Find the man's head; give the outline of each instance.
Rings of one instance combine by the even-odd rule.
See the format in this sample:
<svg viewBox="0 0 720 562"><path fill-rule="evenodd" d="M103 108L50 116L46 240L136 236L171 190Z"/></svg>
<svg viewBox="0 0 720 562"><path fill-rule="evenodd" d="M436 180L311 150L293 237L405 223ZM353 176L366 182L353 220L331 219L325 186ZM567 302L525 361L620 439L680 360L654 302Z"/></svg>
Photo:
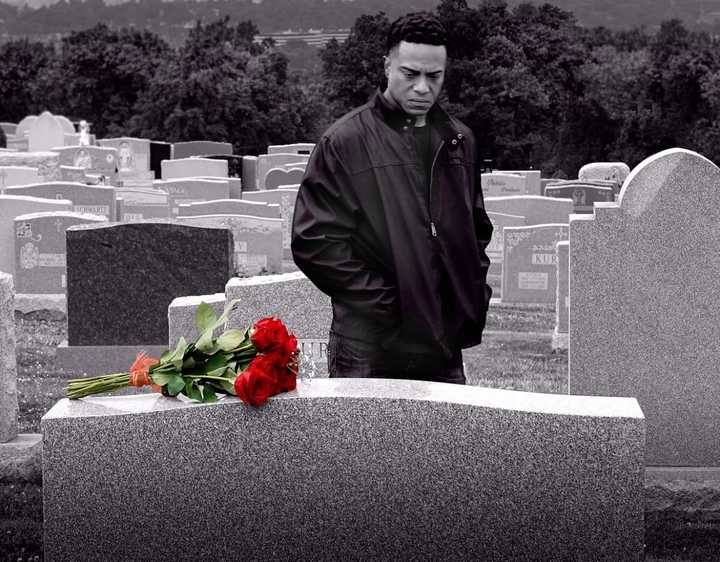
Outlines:
<svg viewBox="0 0 720 562"><path fill-rule="evenodd" d="M402 16L391 24L387 40L387 54L384 59L385 72L388 82L384 95L403 109L407 114L420 117L425 115L436 100L442 88L447 60L446 39L446 30L440 21L434 16L426 12L419 12Z"/></svg>

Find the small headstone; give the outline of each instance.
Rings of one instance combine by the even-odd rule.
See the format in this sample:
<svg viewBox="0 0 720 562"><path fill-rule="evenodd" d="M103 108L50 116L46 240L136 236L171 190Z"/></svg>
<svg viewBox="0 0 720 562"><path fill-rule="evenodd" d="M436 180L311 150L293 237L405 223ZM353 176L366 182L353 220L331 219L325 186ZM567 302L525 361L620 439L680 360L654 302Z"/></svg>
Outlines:
<svg viewBox="0 0 720 562"><path fill-rule="evenodd" d="M526 226L526 221L525 217L516 215L511 215L500 213L488 212L487 214L493 226L493 232L491 240L486 249L486 253L490 261L490 266L487 275L487 282L493 290L493 297L502 297L502 291L503 248L503 229L507 226Z"/></svg>
<svg viewBox="0 0 720 562"><path fill-rule="evenodd" d="M575 215L570 222L569 390L573 395L636 396L647 419L647 466L720 467L720 442L717 429L720 425L718 370L720 363L720 324L717 313L720 303L720 209L717 203L720 183L720 169L710 161L695 152L676 148L655 154L638 165L625 180L618 203L597 204L593 215Z"/></svg>
<svg viewBox="0 0 720 562"><path fill-rule="evenodd" d="M26 294L64 294L66 286L66 240L65 233L68 227L80 224L106 222L108 218L95 215L71 212L43 212L21 215L15 218L14 225L15 230L16 284L16 292Z"/></svg>
<svg viewBox="0 0 720 562"><path fill-rule="evenodd" d="M228 162L228 177L233 178L243 178L243 156L228 154L209 154L207 155L202 155L203 158L221 160Z"/></svg>
<svg viewBox="0 0 720 562"><path fill-rule="evenodd" d="M315 147L315 143L293 143L295 144L277 145L269 145L267 148L267 154L275 154L279 153L284 154L293 153L306 155L310 155Z"/></svg>
<svg viewBox="0 0 720 562"><path fill-rule="evenodd" d="M262 317L275 316L281 319L289 329L298 339L301 350L313 360L320 376L327 376L327 346L332 316L332 309L329 297L323 293L301 272L295 272L277 275L261 276L243 279L234 277L227 284L225 291L227 303L236 298L241 298L242 305L237 307L229 316L227 328L245 328Z"/></svg>
<svg viewBox="0 0 720 562"><path fill-rule="evenodd" d="M77 167L85 169L86 174L93 174L102 175L112 180L116 177L117 154L117 150L113 148L92 146L71 146L52 149L59 154L61 165Z"/></svg>
<svg viewBox="0 0 720 562"><path fill-rule="evenodd" d="M586 164L579 169L578 176L579 180L609 180L615 182L621 187L630 172L629 166L623 162L595 162Z"/></svg>
<svg viewBox="0 0 720 562"><path fill-rule="evenodd" d="M66 182L70 182L85 183L88 179L85 172L84 168L72 166L60 166L60 180Z"/></svg>
<svg viewBox="0 0 720 562"><path fill-rule="evenodd" d="M131 188L121 187L115 189L116 195L118 199L122 199L123 203L120 218L121 222L140 221L146 219L169 219L171 215L170 208L170 202L168 193L160 189L144 188Z"/></svg>
<svg viewBox="0 0 720 562"><path fill-rule="evenodd" d="M16 235L14 224L15 217L32 213L48 211L72 211L72 202L68 200L56 200L34 197L10 195L0 195L0 271L15 275L15 239Z"/></svg>
<svg viewBox="0 0 720 562"><path fill-rule="evenodd" d="M543 191L541 185L541 170L495 170L493 173L520 175L527 178L527 185L528 189L527 193L533 195L543 195Z"/></svg>
<svg viewBox="0 0 720 562"><path fill-rule="evenodd" d="M213 227L227 227L232 231L234 252L234 275L242 277L272 273L280 273L282 269L283 250L282 245L282 222L280 218L273 218L257 217L241 215L220 214L218 215L192 216L180 216L176 218L179 223Z"/></svg>
<svg viewBox="0 0 720 562"><path fill-rule="evenodd" d="M13 136L7 136L6 141L6 149L2 149L2 151L7 151L28 152L29 142L27 136L22 137L17 135Z"/></svg>
<svg viewBox="0 0 720 562"><path fill-rule="evenodd" d="M150 169L153 171L155 179L160 179L162 176L162 169L161 165L163 160L170 160L172 156L172 144L158 141L150 141Z"/></svg>
<svg viewBox="0 0 720 562"><path fill-rule="evenodd" d="M299 168L294 168L287 170L280 168L272 168L266 175L264 184L266 190L271 190L276 189L281 186L291 185L295 185L299 186L302 180L304 174L304 170Z"/></svg>
<svg viewBox="0 0 720 562"><path fill-rule="evenodd" d="M526 177L507 173L495 173L489 173L481 174L481 186L484 197L491 197L513 195L525 195L530 194L528 190L528 181Z"/></svg>
<svg viewBox="0 0 720 562"><path fill-rule="evenodd" d="M64 146L64 136L65 132L60 122L49 112L45 110L37 119L33 121L28 133L28 150L32 152L49 151L56 147L60 147Z"/></svg>
<svg viewBox="0 0 720 562"><path fill-rule="evenodd" d="M161 164L163 179L173 179L199 177L213 177L228 178L228 163L223 160L219 160L203 158L184 158L182 159L164 160Z"/></svg>
<svg viewBox="0 0 720 562"><path fill-rule="evenodd" d="M174 297L222 292L232 273L232 235L228 229L200 227L163 221L143 221L123 224L74 226L67 230L67 284L68 346L166 345L168 336L167 310Z"/></svg>
<svg viewBox="0 0 720 562"><path fill-rule="evenodd" d="M24 185L41 182L45 179L40 176L37 168L26 166L0 166L0 189L13 186Z"/></svg>
<svg viewBox="0 0 720 562"><path fill-rule="evenodd" d="M281 215L279 204L269 204L265 202L235 199L223 199L210 201L182 204L179 205L179 216L213 215L220 214L244 215L280 219Z"/></svg>
<svg viewBox="0 0 720 562"><path fill-rule="evenodd" d="M279 204L283 226L283 259L288 260L292 260L292 254L290 246L291 237L292 221L294 213L295 203L299 189L295 188L279 188L274 190L243 193L243 200L264 202L270 204Z"/></svg>
<svg viewBox="0 0 720 562"><path fill-rule="evenodd" d="M266 189L265 184L265 179L269 171L274 168L282 168L283 165L293 163L300 161L298 154L288 153L290 154L278 153L273 154L262 154L257 157L256 165L257 175L257 181L258 189L261 190ZM298 180L296 184L300 183Z"/></svg>
<svg viewBox="0 0 720 562"><path fill-rule="evenodd" d="M258 158L255 156L243 156L242 159L243 163L242 172L242 179L243 191L247 192L250 191L258 191L258 179L257 162Z"/></svg>
<svg viewBox="0 0 720 562"><path fill-rule="evenodd" d="M195 156L203 156L211 154L216 155L222 154L233 155L233 149L232 143L225 142L205 141L190 141L186 142L177 142L173 144L173 159L178 159L189 158Z"/></svg>
<svg viewBox="0 0 720 562"><path fill-rule="evenodd" d="M36 169L39 176L46 181L52 181L60 178L59 155L55 152L0 152L0 167L10 166L11 167L30 167Z"/></svg>
<svg viewBox="0 0 720 562"><path fill-rule="evenodd" d="M0 129L2 129L6 136L9 135L16 135L17 128L17 124L9 122L0 122Z"/></svg>
<svg viewBox="0 0 720 562"><path fill-rule="evenodd" d="M593 212L593 203L598 202L613 201L614 197L614 193L612 187L601 187L579 183L555 185L546 185L545 195L549 197L568 198L573 199L573 213L589 213Z"/></svg>
<svg viewBox="0 0 720 562"><path fill-rule="evenodd" d="M556 318L555 327L553 335L553 349L567 349L568 345L568 330L569 308L570 304L569 299L569 240L560 241L556 244L557 266L557 292L555 308L556 312Z"/></svg>
<svg viewBox="0 0 720 562"><path fill-rule="evenodd" d="M563 224L548 224L519 227L504 227L504 245L502 299L503 303L515 303L554 304L556 299L557 258L555 245L559 241L568 239L568 226Z"/></svg>
<svg viewBox="0 0 720 562"><path fill-rule="evenodd" d="M18 435L18 411L16 353L14 298L13 276L5 272L0 272L0 364L3 368L0 368L0 443L5 443L15 439Z"/></svg>
<svg viewBox="0 0 720 562"><path fill-rule="evenodd" d="M484 205L487 212L492 212L522 216L526 217L526 222L528 226L540 224L569 223L569 216L573 211L573 199L562 199L549 197L525 195L521 196L488 197L484 199Z"/></svg>
<svg viewBox="0 0 720 562"><path fill-rule="evenodd" d="M73 202L73 211L77 213L84 213L104 216L109 220L114 220L116 215L115 204L115 191L113 187L99 186L92 186L80 183L62 182L49 182L37 184L6 188L5 195L17 195L55 199L66 199Z"/></svg>
<svg viewBox="0 0 720 562"><path fill-rule="evenodd" d="M218 178L213 180L207 179L189 178L185 179L163 180L154 182L154 188L168 192L171 211L171 217L177 217L180 203L189 203L209 201L229 198L229 183Z"/></svg>

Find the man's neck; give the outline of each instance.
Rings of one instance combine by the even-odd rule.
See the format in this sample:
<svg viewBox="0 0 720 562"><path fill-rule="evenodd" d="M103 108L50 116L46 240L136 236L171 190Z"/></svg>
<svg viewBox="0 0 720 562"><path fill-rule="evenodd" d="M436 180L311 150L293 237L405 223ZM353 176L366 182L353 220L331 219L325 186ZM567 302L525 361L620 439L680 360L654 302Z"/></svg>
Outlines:
<svg viewBox="0 0 720 562"><path fill-rule="evenodd" d="M399 109L402 111L400 107L392 97L386 89L382 95L387 102L389 106L395 109ZM415 116L415 127L422 127L426 125L426 114Z"/></svg>

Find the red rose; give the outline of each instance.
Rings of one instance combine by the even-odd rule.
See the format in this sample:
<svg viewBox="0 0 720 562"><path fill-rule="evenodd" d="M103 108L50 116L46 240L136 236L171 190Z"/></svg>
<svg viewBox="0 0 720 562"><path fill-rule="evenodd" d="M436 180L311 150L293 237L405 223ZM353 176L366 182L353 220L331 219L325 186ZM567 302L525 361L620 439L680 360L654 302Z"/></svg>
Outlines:
<svg viewBox="0 0 720 562"><path fill-rule="evenodd" d="M258 355L242 373L238 374L235 380L234 386L236 394L242 401L257 407L265 403L269 397L280 392L278 389L278 381L276 368L270 356Z"/></svg>
<svg viewBox="0 0 720 562"><path fill-rule="evenodd" d="M250 337L253 344L259 353L263 353L284 347L289 336L287 329L281 321L274 318L268 317L260 320L255 323L252 328Z"/></svg>

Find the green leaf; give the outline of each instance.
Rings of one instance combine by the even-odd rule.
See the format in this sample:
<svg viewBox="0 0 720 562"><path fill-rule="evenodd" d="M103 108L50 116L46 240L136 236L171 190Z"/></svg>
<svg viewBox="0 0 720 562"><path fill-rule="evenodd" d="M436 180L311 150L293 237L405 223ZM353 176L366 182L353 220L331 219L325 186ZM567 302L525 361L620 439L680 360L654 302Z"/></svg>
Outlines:
<svg viewBox="0 0 720 562"><path fill-rule="evenodd" d="M168 380L167 387L168 394L171 396L175 396L182 391L185 387L185 382L183 378L179 375L174 375Z"/></svg>
<svg viewBox="0 0 720 562"><path fill-rule="evenodd" d="M173 353L170 359L170 361L177 371L179 372L182 370L183 360L187 346L187 343L184 337L181 336Z"/></svg>
<svg viewBox="0 0 720 562"><path fill-rule="evenodd" d="M223 351L229 351L237 347L245 341L247 330L231 329L222 333L217 339L217 344Z"/></svg>
<svg viewBox="0 0 720 562"><path fill-rule="evenodd" d="M156 372L151 374L151 378L154 383L160 386L164 386L168 384L169 381L177 375L177 373L173 372L168 373L164 372Z"/></svg>
<svg viewBox="0 0 720 562"><path fill-rule="evenodd" d="M196 323L199 333L202 333L215 324L217 317L211 306L204 302L201 302L196 312Z"/></svg>
<svg viewBox="0 0 720 562"><path fill-rule="evenodd" d="M201 387L202 397L202 402L212 402L217 401L217 396L212 386L206 384Z"/></svg>
<svg viewBox="0 0 720 562"><path fill-rule="evenodd" d="M215 386L219 385L226 394L235 395L234 382L234 376L232 380L218 381L212 381Z"/></svg>
<svg viewBox="0 0 720 562"><path fill-rule="evenodd" d="M197 381L191 380L187 380L185 384L184 393L188 398L200 401L202 400L202 394L197 385Z"/></svg>
<svg viewBox="0 0 720 562"><path fill-rule="evenodd" d="M183 370L187 370L191 369L195 367L196 363L195 359L192 357L187 357L189 358L184 359L182 364L182 368Z"/></svg>
<svg viewBox="0 0 720 562"><path fill-rule="evenodd" d="M224 323L227 319L230 313L239 303L241 299L234 299L226 305L222 315L211 324L207 326L198 339L195 344L195 347L199 350L208 353L213 347L213 340L212 336L215 329Z"/></svg>
<svg viewBox="0 0 720 562"><path fill-rule="evenodd" d="M210 357L210 358L205 364L203 370L206 374L207 372L212 371L222 367L224 368L227 364L228 359L232 359L232 355L228 355L223 353L218 353Z"/></svg>

